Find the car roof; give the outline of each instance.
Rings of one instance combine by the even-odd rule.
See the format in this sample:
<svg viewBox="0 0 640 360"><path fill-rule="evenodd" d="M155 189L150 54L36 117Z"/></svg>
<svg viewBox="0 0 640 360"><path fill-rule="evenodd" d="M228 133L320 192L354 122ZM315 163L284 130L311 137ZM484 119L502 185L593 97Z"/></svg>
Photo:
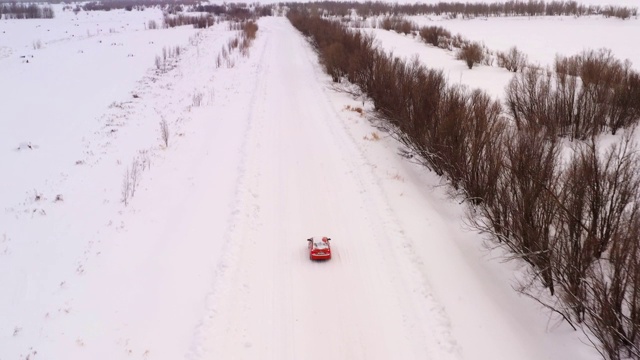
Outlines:
<svg viewBox="0 0 640 360"><path fill-rule="evenodd" d="M312 241L314 249L315 248L329 248L329 242L327 241L327 237L323 237L321 236L319 237L312 237L310 240Z"/></svg>

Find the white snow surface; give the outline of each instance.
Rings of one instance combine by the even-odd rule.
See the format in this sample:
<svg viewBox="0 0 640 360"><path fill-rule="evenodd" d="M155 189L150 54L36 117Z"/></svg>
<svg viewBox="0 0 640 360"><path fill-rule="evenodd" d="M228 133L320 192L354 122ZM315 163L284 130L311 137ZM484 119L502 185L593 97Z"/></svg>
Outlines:
<svg viewBox="0 0 640 360"><path fill-rule="evenodd" d="M145 30L143 24L160 13L130 12L138 27L88 36L86 32L107 17L123 26L129 21L113 12L58 16L48 21L0 21L0 82L0 170L0 359L489 359L494 360L599 359L582 336L512 289L520 264L503 262L500 250L488 251L481 236L464 226L464 207L450 198L437 176L399 156L397 142L370 124L371 105L334 89L306 40L282 17L260 18L258 35L247 57L232 51L230 62L215 66L221 50L236 34L224 22L204 31L188 28ZM306 239L316 233L332 237L333 260L321 263L309 262ZM165 73L155 70L154 58L170 45L183 47L175 68ZM140 164L135 194L123 203L122 189L127 169L131 171L135 159ZM19 41L9 33L34 34L45 25L58 35L42 39L42 49L29 50L36 34ZM63 35L70 21L77 21L85 37ZM168 148L161 143L159 122L166 119L170 133ZM21 54L34 55L28 64Z"/></svg>
<svg viewBox="0 0 640 360"><path fill-rule="evenodd" d="M579 54L586 50L608 49L620 61L629 60L634 71L640 71L640 46L630 46L630 39L640 38L640 19L636 18L625 20L595 16L574 18L570 17L496 17L469 19L446 19L434 16L411 16L406 18L420 26L440 26L450 31L453 35L460 34L467 39L484 43L491 52L506 51L515 46L527 56L529 62L545 67L552 67L556 55L571 56ZM469 69L464 61L455 59L456 55L455 51L444 50L425 43L419 36L406 35L380 29L365 28L360 30L375 36L377 45L382 49L408 61L416 58L428 68L442 70L449 83L455 83L467 86L472 89L478 88L484 90L494 98L504 100L506 87L515 74L494 64L489 66L479 64Z"/></svg>

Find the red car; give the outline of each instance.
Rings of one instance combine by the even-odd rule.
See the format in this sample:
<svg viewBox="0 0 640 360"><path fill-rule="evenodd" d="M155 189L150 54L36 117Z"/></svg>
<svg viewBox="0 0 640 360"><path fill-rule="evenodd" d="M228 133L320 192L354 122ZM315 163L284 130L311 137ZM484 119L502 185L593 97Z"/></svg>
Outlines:
<svg viewBox="0 0 640 360"><path fill-rule="evenodd" d="M331 259L331 254L330 241L331 239L327 237L313 237L308 239L307 238L308 243L308 247L311 260L326 260Z"/></svg>

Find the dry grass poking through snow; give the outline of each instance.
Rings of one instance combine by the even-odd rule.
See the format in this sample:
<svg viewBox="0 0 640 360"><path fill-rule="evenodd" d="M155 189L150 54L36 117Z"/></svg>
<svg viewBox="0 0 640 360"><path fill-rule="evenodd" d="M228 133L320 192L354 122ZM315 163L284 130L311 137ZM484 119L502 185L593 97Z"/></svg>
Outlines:
<svg viewBox="0 0 640 360"><path fill-rule="evenodd" d="M229 25L229 30L242 30L236 37L231 39L222 49L216 59L216 67L219 68L224 64L227 68L231 68L235 66L235 61L232 55L236 48L240 54L245 57L249 57L249 50L252 43L256 36L258 30L258 26L252 19L247 21L239 22L231 22Z"/></svg>
<svg viewBox="0 0 640 360"><path fill-rule="evenodd" d="M348 105L344 108L347 110L356 112L362 116L364 115L364 112L362 108L360 107L352 107L349 105Z"/></svg>
<svg viewBox="0 0 640 360"><path fill-rule="evenodd" d="M365 140L373 141L377 141L380 140L380 137L377 132L375 132L375 131L371 133L369 137L369 135L366 135L362 138Z"/></svg>

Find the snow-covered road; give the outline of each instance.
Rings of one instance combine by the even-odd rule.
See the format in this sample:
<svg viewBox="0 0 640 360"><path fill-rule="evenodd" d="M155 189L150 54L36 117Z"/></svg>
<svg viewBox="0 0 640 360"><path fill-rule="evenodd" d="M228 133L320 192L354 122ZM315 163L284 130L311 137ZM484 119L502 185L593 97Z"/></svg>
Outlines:
<svg viewBox="0 0 640 360"><path fill-rule="evenodd" d="M227 294L211 304L212 324L206 344L214 355L224 359L442 359L453 358L454 344L448 333L440 331L438 306L425 296L430 291L410 273L414 271L393 245L402 242L402 233L392 219L375 179L358 150L344 130L340 117L333 109L317 71L315 55L288 22L280 20L261 22L261 36L266 38L266 51L257 50L262 56L256 89L252 97L249 135L241 184L239 211L234 218L231 241L238 246L236 256L225 276ZM327 235L333 238L334 258L329 262L311 263L306 250L306 238L314 235Z"/></svg>

